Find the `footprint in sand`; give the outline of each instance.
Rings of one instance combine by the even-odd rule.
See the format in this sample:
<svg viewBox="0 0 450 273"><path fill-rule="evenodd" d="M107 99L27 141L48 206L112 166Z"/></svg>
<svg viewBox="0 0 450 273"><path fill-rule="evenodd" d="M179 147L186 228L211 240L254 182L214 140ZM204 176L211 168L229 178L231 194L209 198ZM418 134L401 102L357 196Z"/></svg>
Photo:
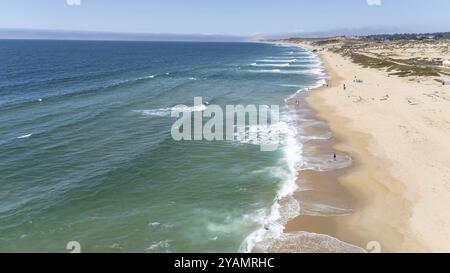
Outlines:
<svg viewBox="0 0 450 273"><path fill-rule="evenodd" d="M381 101L386 101L390 99L390 96L388 95L386 95L379 100Z"/></svg>
<svg viewBox="0 0 450 273"><path fill-rule="evenodd" d="M424 93L423 95L432 99L434 101L432 102L436 102L440 99L442 98L438 95L438 93L437 92L429 94Z"/></svg>
<svg viewBox="0 0 450 273"><path fill-rule="evenodd" d="M420 133L417 129L403 125L399 125L399 129L402 130L408 139L412 140L413 143L419 143L427 141L427 140L426 136Z"/></svg>
<svg viewBox="0 0 450 273"><path fill-rule="evenodd" d="M421 104L421 101L418 100L414 98L410 97L409 97L407 98L406 98L408 102L411 106L415 106L416 105Z"/></svg>

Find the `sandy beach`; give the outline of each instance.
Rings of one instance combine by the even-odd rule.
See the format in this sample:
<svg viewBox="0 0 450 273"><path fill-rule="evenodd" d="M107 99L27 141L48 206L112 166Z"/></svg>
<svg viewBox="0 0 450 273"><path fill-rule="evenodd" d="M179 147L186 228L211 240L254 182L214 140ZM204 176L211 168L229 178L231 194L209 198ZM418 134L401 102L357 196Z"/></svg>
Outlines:
<svg viewBox="0 0 450 273"><path fill-rule="evenodd" d="M298 191L297 198L301 204L305 200L336 199L340 206L347 206L351 212L334 215L316 215L307 212L288 223L285 233L292 233L302 231L329 235L347 243L369 250L373 242L379 243L381 252L450 252L450 210L450 146L447 142L450 136L450 86L445 86L429 77L394 77L382 69L364 68L343 55L306 43L290 43L318 52L326 68L329 86L311 92L306 101L315 112L318 119L326 122L331 130L334 138L333 143L325 143L325 148L327 154L349 155L353 161L352 167L345 170L330 172L300 172L298 182L301 188L307 183L317 186L315 190Z"/></svg>

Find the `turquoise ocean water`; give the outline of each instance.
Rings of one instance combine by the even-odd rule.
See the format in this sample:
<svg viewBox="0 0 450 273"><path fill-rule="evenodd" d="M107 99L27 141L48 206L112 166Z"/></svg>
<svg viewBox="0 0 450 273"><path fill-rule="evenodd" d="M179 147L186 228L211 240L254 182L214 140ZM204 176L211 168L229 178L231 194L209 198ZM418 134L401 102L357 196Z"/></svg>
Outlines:
<svg viewBox="0 0 450 273"><path fill-rule="evenodd" d="M85 252L225 252L250 251L256 240L262 240L269 227L275 233L280 231L280 218L293 216L298 209L295 205L282 208L275 200L293 193L296 171L301 161L301 144L296 142L285 99L299 90L317 85L323 78L319 61L304 49L257 43L189 43L46 41L0 41L0 251L14 251L65 252L68 241L78 241ZM281 148L272 152L261 152L258 138L251 141L173 141L169 130L176 119L170 117L171 108L179 104L192 105L194 96L200 96L206 102L223 106L232 104L280 105L281 121L276 128L282 135Z"/></svg>

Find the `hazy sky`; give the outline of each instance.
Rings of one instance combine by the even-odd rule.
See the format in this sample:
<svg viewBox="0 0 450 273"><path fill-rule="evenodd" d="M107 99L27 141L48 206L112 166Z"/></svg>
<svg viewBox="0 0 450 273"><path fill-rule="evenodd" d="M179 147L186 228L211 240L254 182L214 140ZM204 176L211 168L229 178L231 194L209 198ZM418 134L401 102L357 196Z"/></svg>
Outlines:
<svg viewBox="0 0 450 273"><path fill-rule="evenodd" d="M0 0L0 28L20 28L130 32L161 33L185 33L251 35L263 33L308 32L340 28L385 27L396 27L413 31L450 31L450 21L448 13L450 9L450 1L446 0Z"/></svg>

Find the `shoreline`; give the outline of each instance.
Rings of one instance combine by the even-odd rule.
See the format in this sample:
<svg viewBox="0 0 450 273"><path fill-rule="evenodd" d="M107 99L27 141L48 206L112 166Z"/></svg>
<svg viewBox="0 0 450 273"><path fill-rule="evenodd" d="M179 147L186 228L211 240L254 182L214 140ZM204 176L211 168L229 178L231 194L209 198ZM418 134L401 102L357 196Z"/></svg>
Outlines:
<svg viewBox="0 0 450 273"><path fill-rule="evenodd" d="M300 226L315 225L316 218L324 219L325 215L338 217L350 214L352 209L347 199L352 199L347 191L336 182L331 191L328 183L322 178L317 178L323 173L328 177L332 177L335 181L337 176L345 172L353 161L348 155L333 148L334 139L326 123L318 118L312 108L306 103L306 99L310 94L310 90L315 90L326 84L326 75L323 71L322 62L316 54L306 50L307 54L320 64L322 72L316 83L291 95L285 100L290 112L289 122L295 132L295 138L290 142L296 142L295 147L300 146L298 151L289 150L284 152L299 154L300 158L298 162L292 162L298 167L292 166L292 183L296 186L293 191L277 197L271 211L277 211L281 215L274 220L269 222L264 228L256 231L246 238L240 249L245 252L257 252L281 253L285 252L318 253L328 252L337 253L361 253L366 252L364 247L349 243L339 239L333 232L324 232L319 229L302 228L296 223L301 220ZM316 188L319 181L324 182L318 187L319 191L310 192L302 190L304 186L308 187L312 185L301 184L307 174L313 174ZM333 154L337 154L338 158L333 160ZM313 217L317 212L321 216ZM305 181L312 181L309 176ZM306 196L301 194L307 192ZM297 46L287 45L291 47Z"/></svg>
<svg viewBox="0 0 450 273"><path fill-rule="evenodd" d="M312 140L303 141L305 157L316 158L316 162L320 162L315 167L298 171L297 182L299 190L293 194L301 209L299 215L288 222L285 227L285 234L291 234L298 244L305 244L311 246L298 248L306 252L365 252L372 242L379 242L375 239L367 240L365 235L358 233L355 226L347 221L360 210L361 197L359 193L355 192L351 185L343 183L342 178L356 171L359 165L359 156L345 146L349 137L356 138L362 140L367 137L351 131L352 136L348 136L344 131L350 132L349 122L335 115L334 109L323 102L317 94L331 88L340 86L343 80L319 54L313 52L311 48L300 46L316 56L321 61L325 74L326 86L318 87L312 89L306 93L296 97L300 102L296 112L310 111L307 115L303 114L301 120L302 124L297 124L298 129L306 126L302 123L313 121L317 125L307 126L301 137L313 137ZM303 235L308 236L320 236L319 243L305 239ZM289 252L292 248L277 247L274 251ZM318 135L323 135L329 133L329 137L314 139ZM334 116L334 120L330 120L328 116ZM303 236L295 239L295 234ZM340 124L339 128L332 125ZM367 146L361 140L360 144ZM338 156L333 160L333 155Z"/></svg>
<svg viewBox="0 0 450 273"><path fill-rule="evenodd" d="M371 251L370 246L374 241L381 248L375 251L392 252L406 251L419 252L424 251L419 242L408 242L406 248L402 246L407 240L414 241L401 234L408 229L407 222L410 216L412 203L406 202L399 207L390 205L402 203L403 192L394 192L385 187L389 184L399 188L403 186L390 174L390 166L386 158L374 156L370 151L371 147L376 145L376 141L371 135L363 133L353 126L350 119L340 116L334 106L330 104L322 97L323 93L339 91L348 80L338 75L329 60L322 55L318 54L325 68L330 86L316 89L306 98L306 102L316 113L317 119L325 121L329 126L335 141L333 148L350 156L353 162L349 168L333 176L334 181L343 187L350 194L352 201L352 213L346 216L330 217L322 217L326 219L314 219L312 223L323 221L325 225L334 225L334 230L325 230L333 236L343 241ZM383 197L393 195L390 203L386 204ZM390 211L389 215L385 211Z"/></svg>
<svg viewBox="0 0 450 273"><path fill-rule="evenodd" d="M320 90L326 82L326 72L322 77L315 85L304 90L300 90L287 98L286 103L293 114L292 124L297 132L297 142L301 144L302 167L296 169L295 181L297 188L294 192L278 201L282 211L290 206L294 202L299 208L298 214L290 216L283 215L288 218L286 222L281 223L284 231L278 236L265 236L264 243L267 247L253 249L252 251L260 251L280 253L289 252L312 253L364 253L367 245L360 243L364 240L348 240L348 236L341 236L337 232L338 219L350 215L353 210L352 206L355 198L336 179L345 173L352 164L352 158L344 152L335 149L334 145L336 140L325 120L319 118L314 110L306 100L311 94L310 90ZM320 57L307 48L307 52L323 65ZM286 44L291 47L296 45ZM333 158L334 153L337 157Z"/></svg>
<svg viewBox="0 0 450 273"><path fill-rule="evenodd" d="M307 103L314 111L318 119L326 122L329 126L335 141L331 148L351 156L353 163L350 168L324 178L300 172L298 177L307 177L314 184L322 180L335 181L346 190L353 210L349 215L337 216L300 216L288 223L286 233L305 231L325 234L370 251L373 243L379 244L381 252L449 252L449 235L445 228L450 221L450 213L445 209L450 203L449 171L450 159L444 158L447 151L446 146L439 146L443 136L448 135L450 126L433 126L430 113L450 124L445 118L450 100L444 96L445 90L437 83L423 82L388 76L380 70L363 68L340 55L303 43L284 43L293 46L298 46L313 52L319 56L325 68L330 87L324 87L313 90L306 98ZM431 97L431 102L422 102L430 107L424 109L416 106L422 103L418 96ZM436 90L434 98L424 92L428 89ZM364 79L363 83L356 82L356 77ZM419 117L428 122L421 125ZM345 82L346 90L342 87Z"/></svg>
<svg viewBox="0 0 450 273"><path fill-rule="evenodd" d="M329 203L331 199L335 199L330 203L347 206L350 212L342 214L316 215L310 212L301 212L299 216L289 221L285 228L285 234L294 234L300 232L330 236L340 241L369 251L390 252L423 252L428 250L412 236L408 224L412 214L412 202L403 198L405 194L404 185L391 175L389 159L381 156L375 156L371 149L377 146L376 140L370 135L363 133L352 125L352 120L339 115L334 105L330 104L323 96L331 92L339 93L344 84L349 80L339 75L333 66L330 55L318 54L311 46L294 44L312 52L319 57L325 70L328 87L320 87L313 90L304 98L306 104L314 113L312 118L324 122L328 125L332 135L331 141L316 145L323 148L330 154L334 153L348 155L352 158L352 164L347 168L337 169L329 171L299 171L297 183L301 189L303 183L316 186L314 190L301 191L294 195L301 208L305 207L304 202L309 198L311 203ZM323 249L324 253L335 249ZM332 184L333 189L329 190Z"/></svg>
<svg viewBox="0 0 450 273"><path fill-rule="evenodd" d="M273 44L302 48L320 59L326 75L327 85L307 92L298 92L286 103L297 110L294 115L300 116L295 127L301 131L298 138L305 148L302 152L307 168L298 170L297 189L293 196L300 208L300 214L287 222L280 237L267 241L268 252L283 253L288 252L339 253L344 252L401 253L450 252L450 232L445 227L450 225L450 212L446 209L450 204L450 147L444 142L450 135L450 89L431 77L421 76L400 77L385 70L363 67L344 56L319 45L296 41ZM330 137L308 139L308 136L321 136L329 131ZM346 157L350 158L351 164L345 165ZM337 155L333 163L333 152ZM311 122L305 125L298 122Z"/></svg>

